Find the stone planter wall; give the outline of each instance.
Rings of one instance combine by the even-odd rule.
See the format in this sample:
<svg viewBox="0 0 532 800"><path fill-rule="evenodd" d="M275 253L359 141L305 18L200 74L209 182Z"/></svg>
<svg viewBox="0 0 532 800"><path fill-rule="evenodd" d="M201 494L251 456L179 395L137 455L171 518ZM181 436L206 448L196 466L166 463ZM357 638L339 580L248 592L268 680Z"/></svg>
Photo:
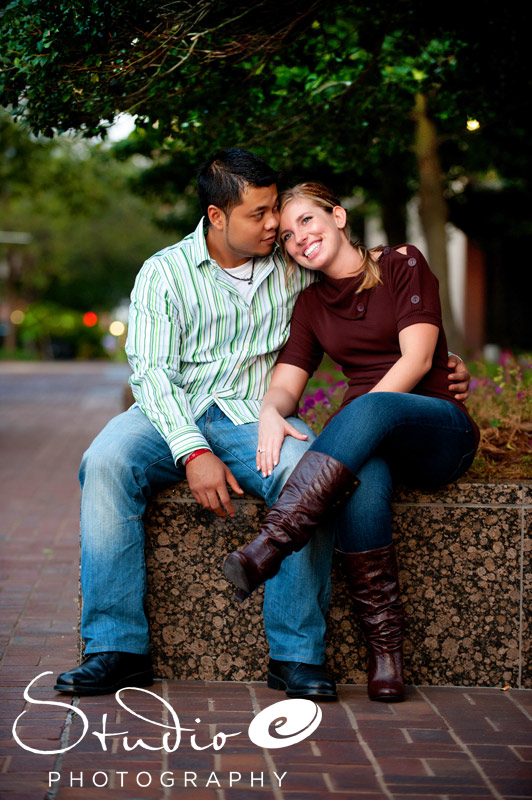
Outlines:
<svg viewBox="0 0 532 800"><path fill-rule="evenodd" d="M527 484L495 485L459 483L437 492L397 490L394 500L394 535L397 543L402 591L406 604L408 625L405 646L406 681L411 684L532 687L531 618L532 485ZM225 522L200 509L184 484L180 484L153 497L146 516L148 587L147 606L156 674L166 678L220 680L264 680L267 649L262 623L262 588L241 606L233 601L233 590L223 578L220 568L227 553L248 541L257 530L265 509L263 502L248 495L234 500L236 519ZM327 654L328 663L340 682L357 683L365 681L365 646L339 571L334 567Z"/></svg>

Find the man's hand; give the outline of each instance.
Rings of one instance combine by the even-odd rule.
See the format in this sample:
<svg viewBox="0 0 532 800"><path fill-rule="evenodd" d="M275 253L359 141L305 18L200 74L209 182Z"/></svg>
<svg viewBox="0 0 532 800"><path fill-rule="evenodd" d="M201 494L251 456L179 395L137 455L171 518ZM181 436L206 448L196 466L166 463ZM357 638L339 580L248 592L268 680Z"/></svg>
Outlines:
<svg viewBox="0 0 532 800"><path fill-rule="evenodd" d="M190 461L186 468L186 475L189 486L197 502L206 509L212 510L216 515L224 519L228 515L234 518L235 512L227 488L227 483L238 494L244 493L230 469L216 456L210 452L202 454Z"/></svg>
<svg viewBox="0 0 532 800"><path fill-rule="evenodd" d="M448 377L450 384L449 388L454 393L457 400L464 401L468 398L468 392L471 376L464 362L457 356L453 354L449 356L447 366L451 371Z"/></svg>

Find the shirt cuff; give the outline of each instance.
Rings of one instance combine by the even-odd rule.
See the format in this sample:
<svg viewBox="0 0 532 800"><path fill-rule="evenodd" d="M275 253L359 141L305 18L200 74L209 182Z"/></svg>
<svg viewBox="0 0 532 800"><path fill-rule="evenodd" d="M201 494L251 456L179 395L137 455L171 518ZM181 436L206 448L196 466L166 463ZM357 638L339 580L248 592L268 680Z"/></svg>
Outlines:
<svg viewBox="0 0 532 800"><path fill-rule="evenodd" d="M176 465L182 464L183 457L187 457L190 453L198 449L206 448L212 451L211 447L201 433L196 425L188 425L181 428L170 435L167 440L169 446Z"/></svg>

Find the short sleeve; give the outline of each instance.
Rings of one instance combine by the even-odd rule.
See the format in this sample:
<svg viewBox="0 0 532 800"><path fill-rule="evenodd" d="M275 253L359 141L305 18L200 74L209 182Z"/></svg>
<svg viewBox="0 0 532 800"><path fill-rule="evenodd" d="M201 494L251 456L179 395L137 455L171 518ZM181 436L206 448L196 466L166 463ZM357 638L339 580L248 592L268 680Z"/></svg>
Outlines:
<svg viewBox="0 0 532 800"><path fill-rule="evenodd" d="M397 333L410 325L423 322L441 326L441 309L438 280L430 269L424 256L414 245L407 245L407 254L400 253L395 250L391 250L388 262L389 279L395 306Z"/></svg>
<svg viewBox="0 0 532 800"><path fill-rule="evenodd" d="M313 331L311 324L311 315L313 288L312 286L301 294L296 302L290 324L290 330L289 339L281 351L276 363L285 363L300 367L312 375L319 365L323 357L323 349Z"/></svg>

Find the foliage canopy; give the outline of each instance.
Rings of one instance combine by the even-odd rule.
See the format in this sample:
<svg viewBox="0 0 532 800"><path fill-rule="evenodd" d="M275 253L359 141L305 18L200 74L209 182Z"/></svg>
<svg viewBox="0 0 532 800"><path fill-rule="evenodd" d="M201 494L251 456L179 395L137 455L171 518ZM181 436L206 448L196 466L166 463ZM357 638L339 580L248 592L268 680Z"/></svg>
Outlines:
<svg viewBox="0 0 532 800"><path fill-rule="evenodd" d="M76 0L72 2L12 0L4 10L0 40L2 59L0 99L21 115L33 131L48 134L73 128L93 136L121 111L136 113L151 145L170 152L185 151L199 159L216 147L239 142L302 169L325 165L338 172L363 173L379 167L399 152L408 153L412 139L412 110L417 92L426 95L440 135L454 141L456 151L469 149L466 118L478 118L484 131L504 119L523 129L525 107L531 107L531 79L525 40L527 11L514 0L485 14L475 8L451 3L439 8L422 0L358 2L284 0L283 4L266 0L250 4L225 0L172 1L162 5L151 0Z"/></svg>
<svg viewBox="0 0 532 800"><path fill-rule="evenodd" d="M134 150L150 157L156 167L143 178L144 188L170 199L187 188L200 162L216 148L240 144L283 166L287 182L310 176L332 184L339 194L350 195L358 186L382 205L390 241L401 241L401 210L405 200L424 185L433 202L431 222L424 221L431 264L442 281L446 276L446 262L438 263L449 199L466 232L476 229L481 239L489 228L472 213L478 184L513 193L522 210L522 234L531 236L532 198L532 162L529 145L532 110L532 81L527 40L532 7L513 0L487 8L465 3L430 4L423 0L283 0L259 0L251 5L237 0L168 0L164 5L151 0L11 0L3 14L0 35L0 101L36 133L52 134L74 128L88 137L104 129L119 112L128 111L137 116L137 133L119 149L124 158ZM431 174L423 176L423 150L418 137L421 117L434 133ZM468 118L480 121L479 130L467 131Z"/></svg>

